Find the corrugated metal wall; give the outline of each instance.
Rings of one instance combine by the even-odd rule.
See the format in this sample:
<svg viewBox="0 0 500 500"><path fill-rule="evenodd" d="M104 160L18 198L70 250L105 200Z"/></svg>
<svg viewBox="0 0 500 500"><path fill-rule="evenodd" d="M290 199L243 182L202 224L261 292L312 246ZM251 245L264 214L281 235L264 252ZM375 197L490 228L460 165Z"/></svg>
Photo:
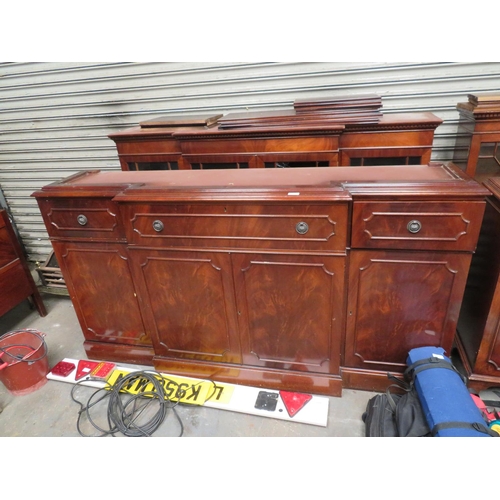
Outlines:
<svg viewBox="0 0 500 500"><path fill-rule="evenodd" d="M29 194L44 185L85 169L120 169L114 143L107 138L108 134L136 125L142 120L170 114L226 112L248 110L291 109L294 99L362 93L375 93L382 96L384 113L420 111L431 111L445 121L436 131L433 160L452 160L458 120L456 103L466 101L467 93L500 91L500 63L334 63L330 62L302 63L158 63L0 63L0 184L25 247L30 261L43 262L51 251L51 247L35 200Z"/></svg>

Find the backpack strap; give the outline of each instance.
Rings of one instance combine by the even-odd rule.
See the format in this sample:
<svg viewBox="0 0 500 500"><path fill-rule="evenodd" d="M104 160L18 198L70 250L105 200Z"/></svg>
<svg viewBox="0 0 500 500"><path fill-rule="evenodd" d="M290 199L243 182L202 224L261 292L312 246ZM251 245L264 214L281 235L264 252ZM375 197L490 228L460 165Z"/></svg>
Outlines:
<svg viewBox="0 0 500 500"><path fill-rule="evenodd" d="M500 407L500 399L498 400L485 400L481 398L480 398L485 405L485 406L490 407L496 408ZM497 389L490 389L496 396L500 397L500 391Z"/></svg>
<svg viewBox="0 0 500 500"><path fill-rule="evenodd" d="M412 386L404 380L399 379L390 373L387 373L388 378L395 382L387 387L386 392L387 400L390 406L393 413L397 412L396 411L396 403L391 392L391 388L395 388L400 389L406 392L408 392L411 390Z"/></svg>
<svg viewBox="0 0 500 500"><path fill-rule="evenodd" d="M500 406L500 400L482 400L481 398L481 400L487 408L488 407L499 408Z"/></svg>
<svg viewBox="0 0 500 500"><path fill-rule="evenodd" d="M454 428L467 428L475 430L482 433L487 434L493 437L499 437L499 435L484 425L479 423L457 422L450 421L437 424L434 426L431 432L432 437L435 437L440 430Z"/></svg>
<svg viewBox="0 0 500 500"><path fill-rule="evenodd" d="M422 371L429 369L440 368L448 369L453 371L459 375L463 382L466 383L466 378L458 371L454 365L447 361L443 359L436 357L432 357L420 360L408 366L404 373L404 378L407 380L413 381L415 376Z"/></svg>
<svg viewBox="0 0 500 500"><path fill-rule="evenodd" d="M407 381L408 380L398 378L390 373L387 373L388 378L395 383L391 384L392 387L397 387L407 392L411 390L412 386L412 383Z"/></svg>

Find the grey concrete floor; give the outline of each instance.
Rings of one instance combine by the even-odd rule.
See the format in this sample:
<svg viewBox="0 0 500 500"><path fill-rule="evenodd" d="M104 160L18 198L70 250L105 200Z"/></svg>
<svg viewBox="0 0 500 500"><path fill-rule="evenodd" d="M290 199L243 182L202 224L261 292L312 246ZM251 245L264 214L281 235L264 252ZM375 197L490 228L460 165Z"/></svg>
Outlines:
<svg viewBox="0 0 500 500"><path fill-rule="evenodd" d="M188 405L179 405L176 410L183 427L182 437L364 437L364 425L361 418L368 400L375 394L370 392L344 389L342 397L329 397L328 423L325 427L204 407ZM20 396L14 396L0 383L0 437L80 437L77 427L79 405L71 399L72 384L50 380L34 392ZM48 349L48 360L50 369L63 358L87 359L83 347L83 335L79 326L72 303L68 297L42 294L48 313L46 317L40 317L37 311L29 307L28 301L23 302L0 318L0 335L20 328L34 328L44 333ZM180 435L181 426L174 413L170 410L161 426L154 433L153 437L176 437ZM74 395L85 403L95 390L80 386ZM101 433L86 423L86 419L82 419L82 430L85 435L97 436ZM106 413L103 408L101 417L97 412L96 423L103 429L107 429ZM129 365L134 368L152 368Z"/></svg>

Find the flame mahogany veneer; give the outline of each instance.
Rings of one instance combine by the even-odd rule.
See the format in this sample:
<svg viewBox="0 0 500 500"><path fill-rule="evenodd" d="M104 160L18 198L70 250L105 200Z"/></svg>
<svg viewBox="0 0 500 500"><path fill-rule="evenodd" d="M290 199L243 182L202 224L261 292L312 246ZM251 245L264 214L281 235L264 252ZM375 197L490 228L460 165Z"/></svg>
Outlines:
<svg viewBox="0 0 500 500"><path fill-rule="evenodd" d="M409 349L425 345L441 346L450 353L470 262L477 243L488 191L451 163L413 166L264 169L201 171L83 172L34 192L42 214L84 335L88 358L151 365L164 372L292 391L340 396L343 387L383 391L389 383L387 372L399 373L404 370Z"/></svg>

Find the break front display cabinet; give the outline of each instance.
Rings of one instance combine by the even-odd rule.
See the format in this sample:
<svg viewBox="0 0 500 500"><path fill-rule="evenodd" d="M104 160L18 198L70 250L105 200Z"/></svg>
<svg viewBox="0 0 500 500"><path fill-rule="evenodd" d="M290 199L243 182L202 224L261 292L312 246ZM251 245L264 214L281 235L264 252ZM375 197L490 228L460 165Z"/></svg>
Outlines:
<svg viewBox="0 0 500 500"><path fill-rule="evenodd" d="M498 284L500 269L500 101L500 94L487 94L468 95L468 101L456 104L460 118L455 150L455 162L472 177L489 189L483 224L476 251L473 257L458 325L456 342L472 388L480 390L493 386L498 386L500 379L500 349L499 326L500 308Z"/></svg>
<svg viewBox="0 0 500 500"><path fill-rule="evenodd" d="M122 170L206 170L233 169L397 165L416 165L430 163L435 129L442 123L441 119L429 112L413 113L383 113L381 97L375 94L294 101L293 108L279 111L244 112L201 116L180 116L162 117L142 122L137 126L108 136L116 146Z"/></svg>

